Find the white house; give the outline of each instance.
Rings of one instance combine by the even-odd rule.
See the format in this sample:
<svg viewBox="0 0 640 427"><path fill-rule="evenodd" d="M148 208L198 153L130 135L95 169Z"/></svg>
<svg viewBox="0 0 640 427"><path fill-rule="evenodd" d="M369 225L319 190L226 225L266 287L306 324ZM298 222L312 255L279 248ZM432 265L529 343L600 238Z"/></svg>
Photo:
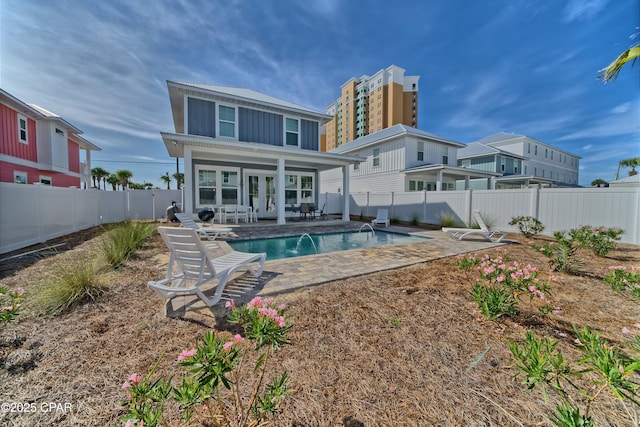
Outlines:
<svg viewBox="0 0 640 427"><path fill-rule="evenodd" d="M286 222L286 211L290 206L305 202L316 202L320 191L319 172L340 167L345 170L362 159L356 156L320 152L320 129L332 116L248 89L167 81L175 133L160 132L170 157L184 157L185 173L185 212L195 212L205 206L232 204L250 205L260 218L276 218L279 225ZM343 220L349 220L348 204L349 174L345 174L341 184L345 190Z"/></svg>
<svg viewBox="0 0 640 427"><path fill-rule="evenodd" d="M578 186L579 178L579 161L581 157L529 137L522 135L501 132L485 137L475 142L512 153L524 158L522 166L521 176L504 177L499 180L505 188L510 184L515 187L526 186L525 183L538 183L557 186Z"/></svg>
<svg viewBox="0 0 640 427"><path fill-rule="evenodd" d="M353 164L347 168L330 170L321 173L321 183L323 191L336 192L345 191L342 182L345 177L343 171L348 169L350 177L350 190L354 192L374 191L379 192L433 191L456 190L456 181L461 180L467 184L467 189L471 180L483 178L488 181L502 174L488 171L481 171L457 166L457 150L465 145L406 125L398 124L347 143L331 151L334 154L364 157L364 161Z"/></svg>

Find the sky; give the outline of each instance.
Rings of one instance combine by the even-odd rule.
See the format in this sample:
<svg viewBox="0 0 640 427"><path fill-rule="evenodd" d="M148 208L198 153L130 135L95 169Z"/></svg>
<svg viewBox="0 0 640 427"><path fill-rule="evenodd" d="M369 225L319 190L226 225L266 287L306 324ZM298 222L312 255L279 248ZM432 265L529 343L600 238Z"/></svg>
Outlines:
<svg viewBox="0 0 640 427"><path fill-rule="evenodd" d="M1 0L0 5L0 87L22 101L50 110L82 130L86 139L103 149L92 154L92 167L100 166L112 173L120 169L130 170L136 183L148 182L165 189L160 175L176 173L176 160L168 155L159 132L174 132L166 80L248 88L323 112L340 94L340 86L352 77L371 75L393 64L406 70L404 75L419 75L418 128L465 144L498 132L510 132L528 136L581 157L580 184L588 187L594 179L614 180L620 160L640 155L640 66L627 64L614 82L605 84L597 79L598 71L614 60L620 53L639 41L640 5L639 0L407 0L400 2L364 0L354 1L328 0L120 0L100 1L72 0Z"/></svg>

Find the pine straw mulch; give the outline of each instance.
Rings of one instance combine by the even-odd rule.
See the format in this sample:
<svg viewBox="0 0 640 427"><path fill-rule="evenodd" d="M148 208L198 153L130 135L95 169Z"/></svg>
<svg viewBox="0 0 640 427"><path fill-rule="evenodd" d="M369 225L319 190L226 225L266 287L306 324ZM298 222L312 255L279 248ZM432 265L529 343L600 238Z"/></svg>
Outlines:
<svg viewBox="0 0 640 427"><path fill-rule="evenodd" d="M625 339L620 330L640 322L640 304L624 292L616 293L601 281L609 265L640 266L640 252L637 246L621 245L604 259L581 252L584 262L579 275L555 274L557 281L549 298L553 304L562 308L560 314L540 317L536 305L524 300L518 317L492 322L481 317L469 294L476 277L456 268L452 257L397 270L352 278L278 296L277 300L288 303L292 327L291 344L280 350L273 361L276 371L288 370L295 393L287 397L275 426L550 426L549 416L557 401L544 402L539 388L526 394L508 349L508 343L522 339L526 329L560 341L560 347L567 357L575 361L577 354L573 345L573 325L588 325L611 342L622 345ZM0 284L27 289L27 308L18 321L1 327L0 336L0 402L36 403L36 413L0 413L1 425L120 425L122 384L133 372L147 374L161 356L158 373L166 377L178 373L175 357L207 329L231 330L221 310L216 316L200 314L184 319L165 318L161 299L144 284L163 275L166 250L158 236L113 276L107 294L55 318L38 316L28 300L53 263L95 244L95 238L69 250L5 269ZM597 426L622 426L630 423L622 404L607 396L597 400L592 410ZM544 270L548 278L547 260L515 235L510 236L516 242L503 247L511 259L531 263ZM180 425L176 409L170 405L166 415L167 425ZM71 405L43 411L41 404L50 402ZM207 425L198 413L191 425ZM98 233L86 232L85 239Z"/></svg>

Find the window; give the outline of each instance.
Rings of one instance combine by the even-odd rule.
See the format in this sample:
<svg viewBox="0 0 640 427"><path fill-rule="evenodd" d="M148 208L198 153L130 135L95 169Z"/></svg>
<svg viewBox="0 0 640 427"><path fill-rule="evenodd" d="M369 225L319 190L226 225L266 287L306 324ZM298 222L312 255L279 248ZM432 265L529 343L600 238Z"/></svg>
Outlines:
<svg viewBox="0 0 640 427"><path fill-rule="evenodd" d="M313 202L314 200L314 176L307 174L287 174L285 177L285 201L286 205Z"/></svg>
<svg viewBox="0 0 640 427"><path fill-rule="evenodd" d="M360 164L361 163L357 162L355 163L354 164L354 171L356 171L360 169Z"/></svg>
<svg viewBox="0 0 640 427"><path fill-rule="evenodd" d="M538 147L536 144L534 147L534 155L536 155L537 157L538 153Z"/></svg>
<svg viewBox="0 0 640 427"><path fill-rule="evenodd" d="M502 156L498 156L500 157L501 168L501 172L504 173L506 169L506 158Z"/></svg>
<svg viewBox="0 0 640 427"><path fill-rule="evenodd" d="M238 172L232 171L222 171L221 174L221 184L222 204L238 204Z"/></svg>
<svg viewBox="0 0 640 427"><path fill-rule="evenodd" d="M286 127L285 144L288 146L299 146L299 121L296 119L286 118Z"/></svg>
<svg viewBox="0 0 640 427"><path fill-rule="evenodd" d="M424 189L424 182L422 181L417 181L417 190L419 191L423 191Z"/></svg>
<svg viewBox="0 0 640 427"><path fill-rule="evenodd" d="M217 204L216 199L216 170L198 170L198 205L213 205Z"/></svg>
<svg viewBox="0 0 640 427"><path fill-rule="evenodd" d="M374 150L373 148L373 166L380 166L380 150L379 148L375 148Z"/></svg>
<svg viewBox="0 0 640 427"><path fill-rule="evenodd" d="M442 147L442 163L443 165L447 165L448 163L448 147Z"/></svg>
<svg viewBox="0 0 640 427"><path fill-rule="evenodd" d="M551 154L551 155L550 159L553 160L554 158L554 152L552 149Z"/></svg>
<svg viewBox="0 0 640 427"><path fill-rule="evenodd" d="M527 175L528 171L528 165L524 165L524 175Z"/></svg>
<svg viewBox="0 0 640 427"><path fill-rule="evenodd" d="M549 149L545 148L545 158L548 158L548 150Z"/></svg>
<svg viewBox="0 0 640 427"><path fill-rule="evenodd" d="M28 183L27 178L27 174L26 172L14 171L14 183L19 184L26 184Z"/></svg>
<svg viewBox="0 0 640 427"><path fill-rule="evenodd" d="M26 144L28 143L28 127L27 129L28 123L26 117L21 115L18 115L18 125L19 141Z"/></svg>
<svg viewBox="0 0 640 427"><path fill-rule="evenodd" d="M530 151L531 145L530 143L527 143L527 153L530 154L531 150Z"/></svg>
<svg viewBox="0 0 640 427"><path fill-rule="evenodd" d="M416 181L412 180L410 180L409 183L409 191L416 191Z"/></svg>
<svg viewBox="0 0 640 427"><path fill-rule="evenodd" d="M218 124L219 122L218 136L223 137L236 138L236 110L234 107L230 107L221 105L219 107L219 117Z"/></svg>
<svg viewBox="0 0 640 427"><path fill-rule="evenodd" d="M419 143L418 141L417 152L417 160L420 161L424 161L424 142L420 141Z"/></svg>
<svg viewBox="0 0 640 427"><path fill-rule="evenodd" d="M534 176L537 176L537 167L534 167Z"/></svg>
<svg viewBox="0 0 640 427"><path fill-rule="evenodd" d="M50 186L52 185L52 181L51 177L44 176L40 176L39 181L40 183L44 185L48 185Z"/></svg>

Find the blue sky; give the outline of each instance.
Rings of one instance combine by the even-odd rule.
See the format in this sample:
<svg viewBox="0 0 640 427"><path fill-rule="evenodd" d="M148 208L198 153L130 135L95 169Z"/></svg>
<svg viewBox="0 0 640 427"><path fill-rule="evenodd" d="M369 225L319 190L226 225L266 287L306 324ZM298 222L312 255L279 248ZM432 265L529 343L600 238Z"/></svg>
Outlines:
<svg viewBox="0 0 640 427"><path fill-rule="evenodd" d="M92 156L92 165L112 171L125 168L133 172L133 181L163 186L160 175L176 170L175 160L169 157L159 135L161 131L173 132L166 80L245 87L322 111L339 96L339 87L350 78L373 73L392 64L405 68L407 75L419 75L419 128L466 144L496 132L520 133L581 156L580 184L587 185L596 178L614 180L619 160L640 155L639 66L625 66L615 83L604 84L597 79L598 71L638 40L632 38L640 24L640 8L638 0L490 0L479 2L465 0L359 1L321 0L192 1L162 0L147 1L3 0L0 4L0 87L21 100L51 110L84 131L83 136L103 149Z"/></svg>

